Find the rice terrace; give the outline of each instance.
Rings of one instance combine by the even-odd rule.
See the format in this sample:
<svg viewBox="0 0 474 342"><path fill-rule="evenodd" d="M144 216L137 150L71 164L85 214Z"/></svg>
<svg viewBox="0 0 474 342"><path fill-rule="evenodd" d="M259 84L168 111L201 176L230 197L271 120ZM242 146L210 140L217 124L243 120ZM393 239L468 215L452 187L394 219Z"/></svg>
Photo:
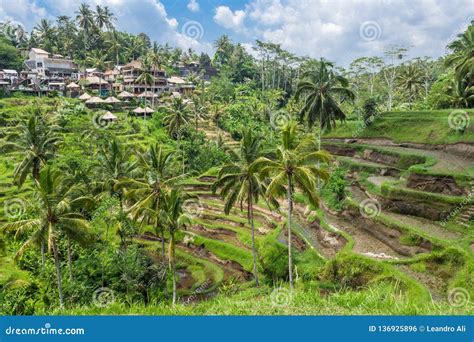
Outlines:
<svg viewBox="0 0 474 342"><path fill-rule="evenodd" d="M187 48L128 27L121 10L87 1L61 13L52 12L30 24L5 18L0 24L0 314L11 315L474 315L474 27L472 2L464 2L466 18L444 44L438 57L427 57L418 46L384 44L388 28L377 22L361 20L354 34L367 52L339 61L318 45L314 55L293 49L287 40L269 39L238 40L251 30L235 19L239 12L222 5L212 11L210 22L217 26L228 9L234 21L223 22L220 34L208 44L209 51L189 43ZM186 42L203 41L203 23L189 20L177 34ZM247 25L258 13L257 2L243 11ZM367 48L373 44L383 45L377 55ZM190 13L203 13L195 4L188 7Z"/></svg>

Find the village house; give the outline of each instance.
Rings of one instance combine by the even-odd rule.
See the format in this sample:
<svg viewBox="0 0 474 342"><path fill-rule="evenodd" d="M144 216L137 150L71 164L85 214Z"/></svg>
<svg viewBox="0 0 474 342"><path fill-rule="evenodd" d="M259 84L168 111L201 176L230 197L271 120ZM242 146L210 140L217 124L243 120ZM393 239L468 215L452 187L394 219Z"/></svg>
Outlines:
<svg viewBox="0 0 474 342"><path fill-rule="evenodd" d="M1 83L10 84L10 85L14 83L18 78L18 73L16 70L10 69L0 69L0 81Z"/></svg>
<svg viewBox="0 0 474 342"><path fill-rule="evenodd" d="M67 79L77 79L78 73L77 75L78 69L72 60L64 58L63 55L51 54L44 50L37 48L32 48L29 53L28 58L25 62L27 69L25 73L27 77L32 79L35 78L50 80L54 82L62 82Z"/></svg>
<svg viewBox="0 0 474 342"><path fill-rule="evenodd" d="M150 91L156 94L160 94L169 89L166 77L166 72L163 70L148 70L153 76L156 80L151 84L144 84L144 82L137 82L137 80L143 71L143 63L139 60L135 60L121 67L121 73L123 80L123 88L135 94L139 94L146 91Z"/></svg>

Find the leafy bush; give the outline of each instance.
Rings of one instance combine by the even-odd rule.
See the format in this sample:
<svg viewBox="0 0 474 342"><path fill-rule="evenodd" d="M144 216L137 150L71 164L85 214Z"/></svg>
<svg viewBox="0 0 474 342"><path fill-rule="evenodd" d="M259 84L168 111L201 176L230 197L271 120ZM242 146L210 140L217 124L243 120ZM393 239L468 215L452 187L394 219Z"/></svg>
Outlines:
<svg viewBox="0 0 474 342"><path fill-rule="evenodd" d="M329 206L338 210L342 209L343 203L346 196L346 190L347 182L345 178L345 174L347 173L347 170L343 168L336 168L331 174L329 180L325 183L323 191L323 195L328 202Z"/></svg>

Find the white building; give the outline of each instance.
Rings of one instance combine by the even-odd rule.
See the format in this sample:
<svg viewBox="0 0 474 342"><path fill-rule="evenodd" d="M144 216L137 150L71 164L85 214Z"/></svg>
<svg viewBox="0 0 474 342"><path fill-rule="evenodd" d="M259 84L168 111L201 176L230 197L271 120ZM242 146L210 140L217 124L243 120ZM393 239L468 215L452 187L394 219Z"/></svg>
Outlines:
<svg viewBox="0 0 474 342"><path fill-rule="evenodd" d="M18 73L16 70L10 69L0 69L0 81L5 84L13 84L13 83L17 78L18 80Z"/></svg>
<svg viewBox="0 0 474 342"><path fill-rule="evenodd" d="M32 74L37 74L37 77L41 79L62 80L66 78L75 79L77 78L77 67L72 60L67 59L60 55L50 55L48 52L38 48L32 48L29 53L29 59L25 61L25 65Z"/></svg>

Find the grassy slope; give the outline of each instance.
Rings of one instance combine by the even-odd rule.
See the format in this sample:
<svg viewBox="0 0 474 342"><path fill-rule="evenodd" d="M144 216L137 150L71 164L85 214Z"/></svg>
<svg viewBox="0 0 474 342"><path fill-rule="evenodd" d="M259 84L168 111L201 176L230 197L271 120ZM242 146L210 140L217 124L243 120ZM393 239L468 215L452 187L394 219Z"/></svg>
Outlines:
<svg viewBox="0 0 474 342"><path fill-rule="evenodd" d="M392 112L384 113L373 122L369 129L360 129L360 122L351 121L338 125L336 129L324 135L327 138L382 138L391 139L397 142L407 142L433 144L450 144L460 142L474 143L474 109L466 110L470 119L470 124L463 134L453 131L448 122L448 118L452 110L417 111L407 112Z"/></svg>

